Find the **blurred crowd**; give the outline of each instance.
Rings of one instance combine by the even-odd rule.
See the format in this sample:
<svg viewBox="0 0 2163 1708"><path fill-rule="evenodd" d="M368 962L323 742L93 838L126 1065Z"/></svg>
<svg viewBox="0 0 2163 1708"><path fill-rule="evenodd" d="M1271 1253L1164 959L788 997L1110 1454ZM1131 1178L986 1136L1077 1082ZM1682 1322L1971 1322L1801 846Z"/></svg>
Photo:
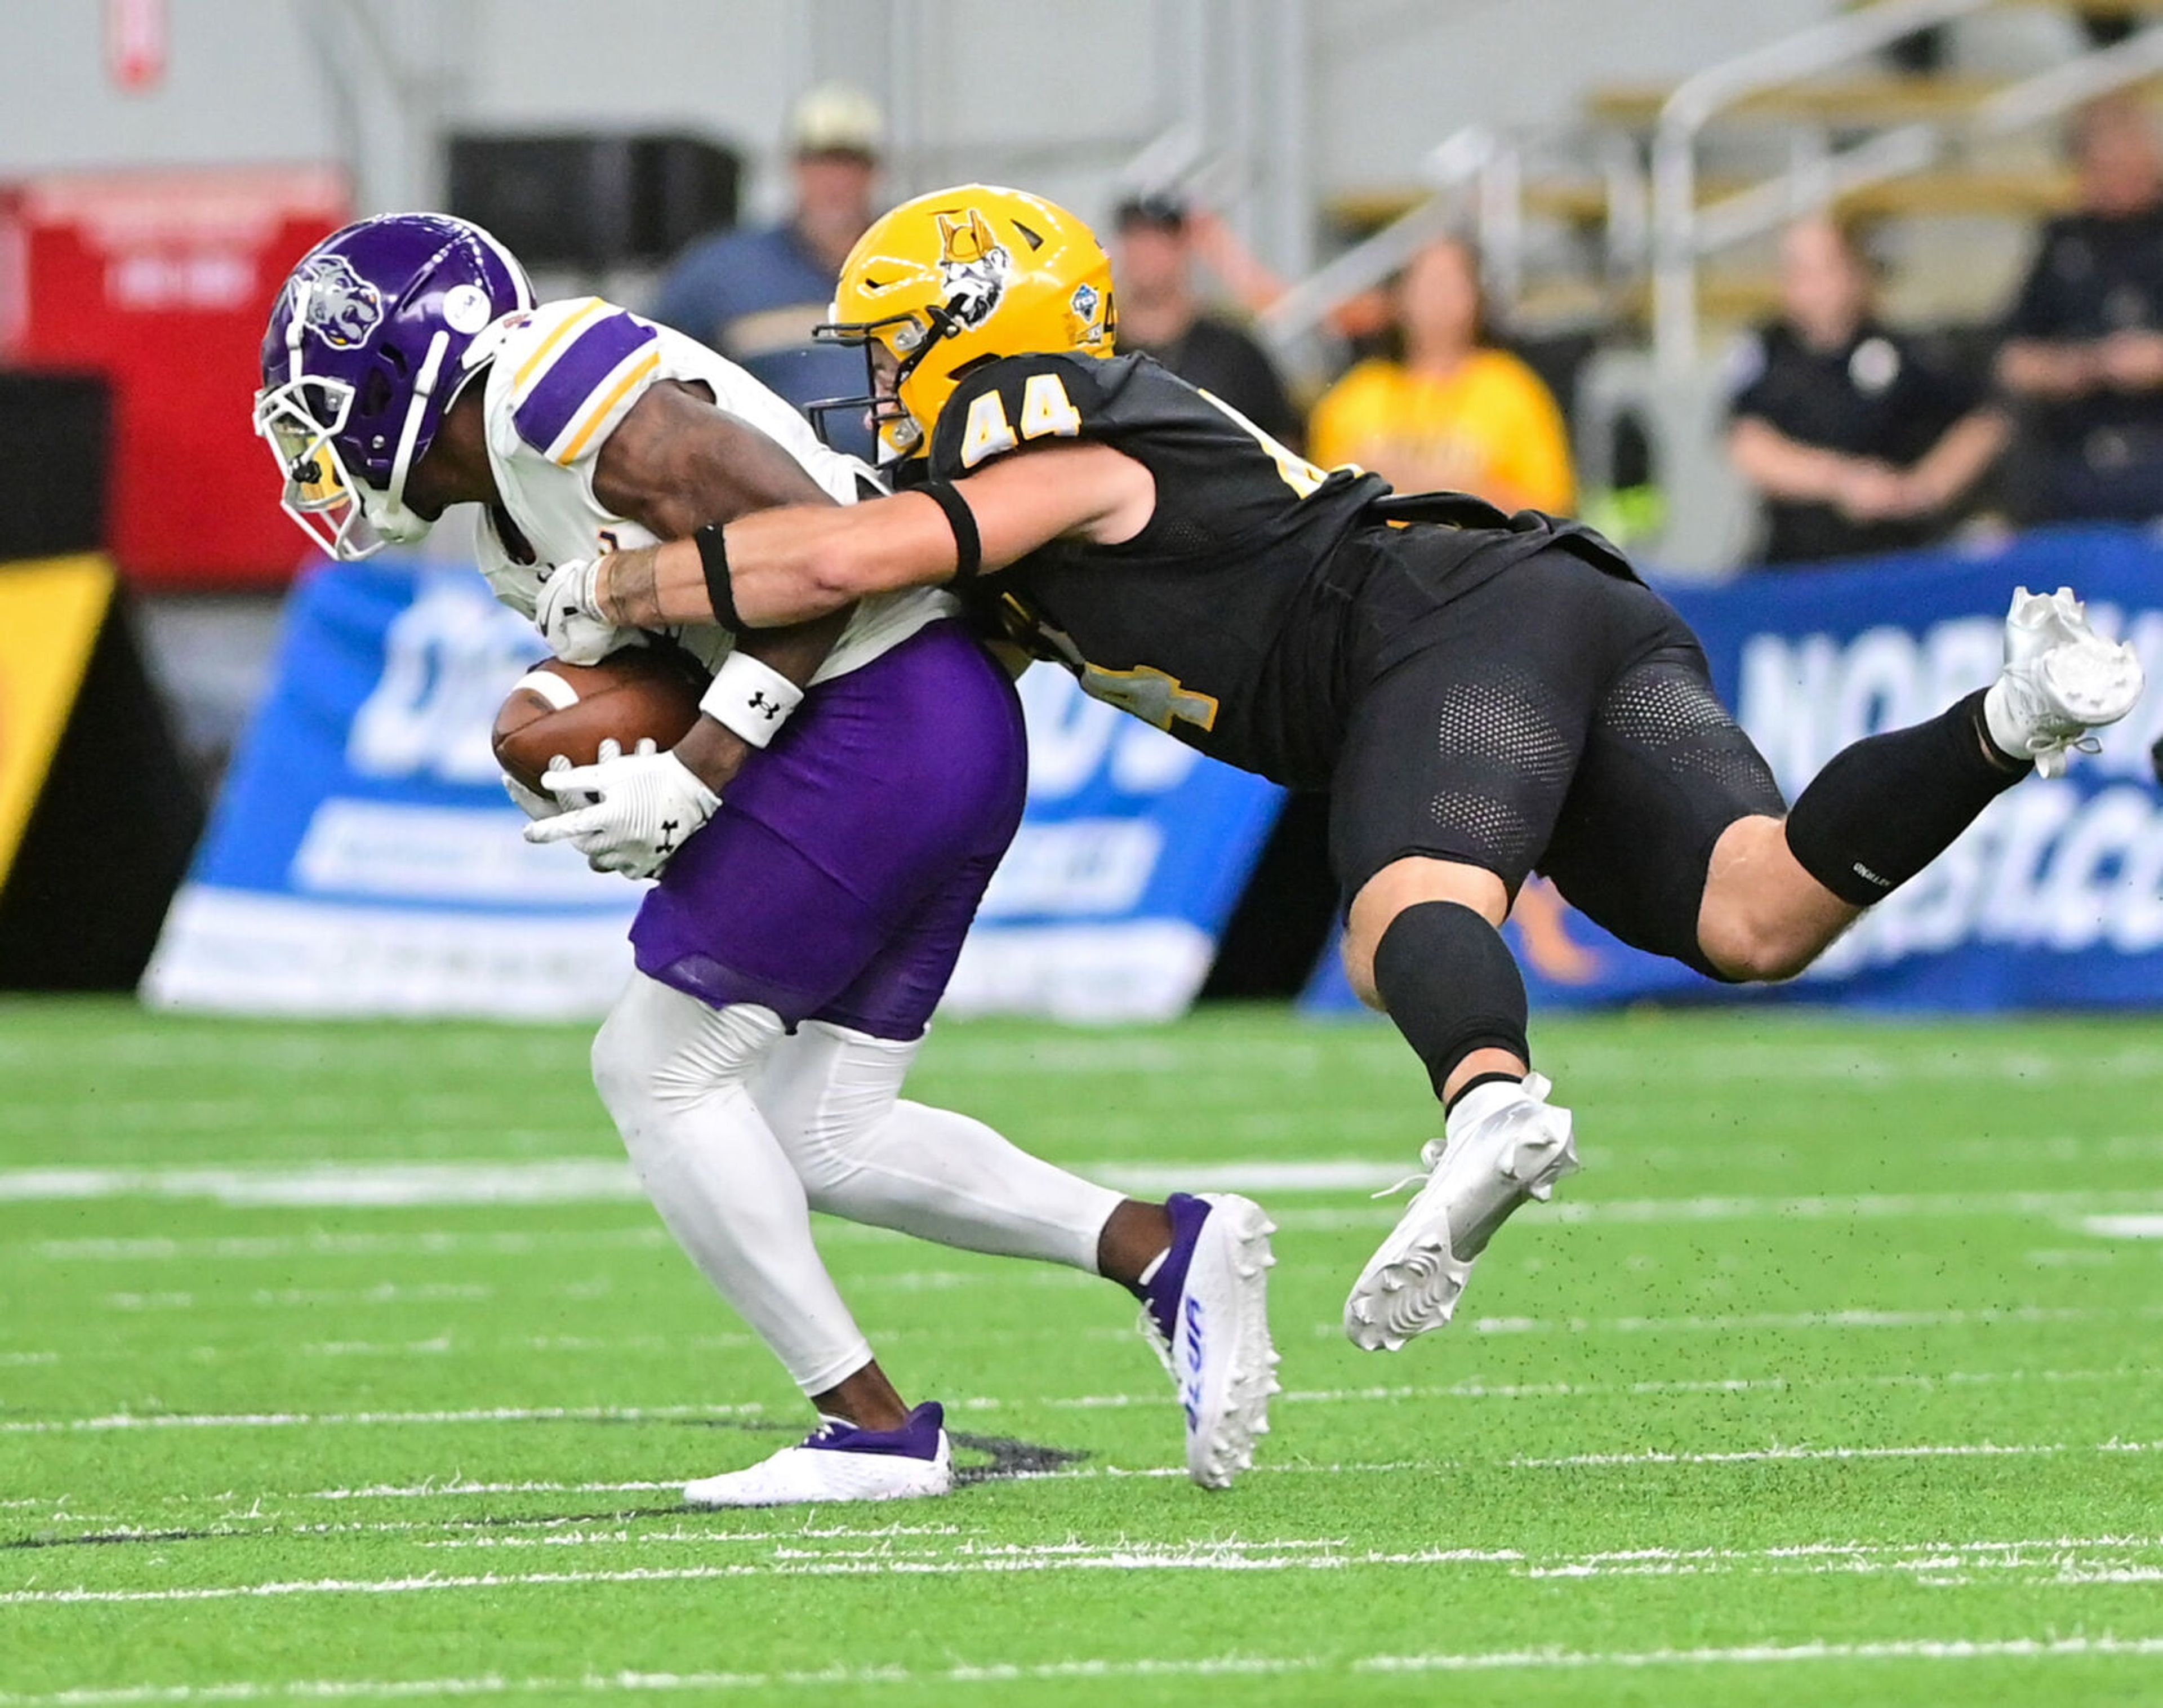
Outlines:
<svg viewBox="0 0 2163 1708"><path fill-rule="evenodd" d="M2163 147L2147 107L2124 95L2086 107L2067 129L2079 205L2042 227L2026 276L2000 322L1962 338L1900 329L1879 316L1877 270L1859 233L1827 217L1803 219L1781 234L1779 312L1740 339L1727 371L1727 455L1757 500L1762 524L1749 562L1789 567L1929 545L1969 527L2019 527L2081 519L2141 521L2163 513ZM1202 277L1211 274L1226 301L1265 301L1272 286L1210 212L1155 192L1123 200L1108 232L1119 296L1121 348L1144 351L1323 466L1357 462L1406 490L1468 490L1505 508L1574 513L1580 505L1564 413L1548 385L1491 322L1477 249L1462 237L1443 236L1416 252L1386 291L1386 309L1354 362L1301 413L1241 312L1216 307ZM654 317L722 349L799 406L860 389L855 354L809 343L807 328L823 317L843 258L877 212L884 130L877 106L859 92L830 86L800 100L790 121L791 209L773 226L724 232L691 246L663 280Z"/></svg>

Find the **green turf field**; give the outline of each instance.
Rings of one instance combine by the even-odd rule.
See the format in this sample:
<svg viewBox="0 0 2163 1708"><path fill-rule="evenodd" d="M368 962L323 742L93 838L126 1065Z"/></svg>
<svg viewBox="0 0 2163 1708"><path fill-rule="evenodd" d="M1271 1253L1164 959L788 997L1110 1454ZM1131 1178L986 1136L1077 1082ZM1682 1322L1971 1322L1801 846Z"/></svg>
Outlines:
<svg viewBox="0 0 2163 1708"><path fill-rule="evenodd" d="M1101 1282L826 1223L830 1258L904 1391L945 1400L982 1480L946 1502L725 1516L679 1511L674 1484L762 1456L803 1425L793 1392L672 1247L628 1185L573 1030L264 1025L146 1018L119 1005L0 1006L0 1705L661 1695L734 1703L1574 1702L2163 1700L2163 1022L1912 1027L1758 1013L1547 1024L1539 1040L1588 1164L1553 1207L1521 1214L1482 1265L1458 1326L1393 1357L1355 1353L1336 1330L1345 1285L1394 1214L1358 1183L1409 1163L1431 1120L1418 1070L1386 1030L1234 1012L1147 1032L951 1024L930 1047L916 1094L974 1111L1040 1151L1136 1188L1258 1183L1281 1223L1273 1309L1286 1387L1258 1470L1224 1496L1186 1484L1176 1410L1124 1297Z"/></svg>

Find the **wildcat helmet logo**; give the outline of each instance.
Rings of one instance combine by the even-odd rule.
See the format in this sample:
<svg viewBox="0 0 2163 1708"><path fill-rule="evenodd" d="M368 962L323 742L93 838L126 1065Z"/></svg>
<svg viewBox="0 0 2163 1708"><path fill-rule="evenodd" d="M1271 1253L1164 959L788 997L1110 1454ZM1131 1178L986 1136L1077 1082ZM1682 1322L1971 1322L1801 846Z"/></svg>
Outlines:
<svg viewBox="0 0 2163 1708"><path fill-rule="evenodd" d="M1009 252L998 243L984 216L973 207L959 216L941 212L936 215L941 244L940 270L946 296L945 307L965 327L979 328L999 304L1013 265Z"/></svg>

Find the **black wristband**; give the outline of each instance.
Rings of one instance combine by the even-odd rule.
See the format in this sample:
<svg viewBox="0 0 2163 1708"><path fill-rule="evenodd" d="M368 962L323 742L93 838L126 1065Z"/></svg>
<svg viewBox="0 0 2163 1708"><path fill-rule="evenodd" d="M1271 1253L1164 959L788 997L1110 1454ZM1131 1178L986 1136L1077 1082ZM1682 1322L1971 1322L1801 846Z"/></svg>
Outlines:
<svg viewBox="0 0 2163 1708"><path fill-rule="evenodd" d="M966 499L947 480L931 480L915 489L933 499L944 511L955 540L958 559L951 584L957 589L965 588L980 573L982 559L981 541L976 521Z"/></svg>
<svg viewBox="0 0 2163 1708"><path fill-rule="evenodd" d="M733 632L739 631L742 626L736 609L722 524L711 524L698 529L694 537L699 555L715 624Z"/></svg>

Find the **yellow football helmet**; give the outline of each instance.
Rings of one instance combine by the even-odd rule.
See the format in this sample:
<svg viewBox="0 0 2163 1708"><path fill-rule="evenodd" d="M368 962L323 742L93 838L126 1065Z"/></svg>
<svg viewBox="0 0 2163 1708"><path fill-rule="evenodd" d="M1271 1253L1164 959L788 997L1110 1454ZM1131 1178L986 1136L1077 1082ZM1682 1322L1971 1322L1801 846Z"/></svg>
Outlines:
<svg viewBox="0 0 2163 1708"><path fill-rule="evenodd" d="M1068 351L1108 358L1114 353L1116 319L1109 259L1091 229L1074 214L1039 196L1003 187L972 183L919 196L889 211L865 233L843 265L829 322L815 331L819 339L865 348L871 381L867 396L813 405L814 417L832 409L869 409L888 457L922 455L964 369L988 358ZM890 392L882 395L874 345L894 361Z"/></svg>

